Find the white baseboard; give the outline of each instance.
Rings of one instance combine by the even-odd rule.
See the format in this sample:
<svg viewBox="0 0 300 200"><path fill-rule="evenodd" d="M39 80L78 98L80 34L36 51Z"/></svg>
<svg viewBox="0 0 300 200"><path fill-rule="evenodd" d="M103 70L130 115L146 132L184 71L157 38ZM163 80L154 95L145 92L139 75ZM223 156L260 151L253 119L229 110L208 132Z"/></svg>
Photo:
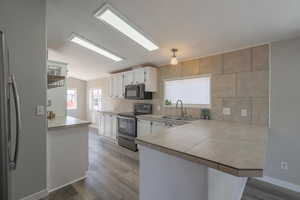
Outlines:
<svg viewBox="0 0 300 200"><path fill-rule="evenodd" d="M55 188L48 190L48 193L51 193L52 192L60 189L67 186L79 181L80 181L86 178L88 176L86 175L82 177L69 182L65 184ZM87 175L87 172L86 173Z"/></svg>
<svg viewBox="0 0 300 200"><path fill-rule="evenodd" d="M39 200L48 196L48 192L46 189L41 191L26 197L25 197L20 200Z"/></svg>
<svg viewBox="0 0 300 200"><path fill-rule="evenodd" d="M287 189L300 193L300 186L289 182L285 181L270 177L266 176L265 176L261 178L255 178L257 179L274 185Z"/></svg>

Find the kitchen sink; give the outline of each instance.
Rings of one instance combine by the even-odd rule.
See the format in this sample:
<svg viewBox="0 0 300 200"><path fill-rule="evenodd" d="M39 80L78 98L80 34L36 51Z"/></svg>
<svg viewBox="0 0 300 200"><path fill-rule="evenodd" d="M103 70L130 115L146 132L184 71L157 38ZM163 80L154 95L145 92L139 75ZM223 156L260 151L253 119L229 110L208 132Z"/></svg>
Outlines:
<svg viewBox="0 0 300 200"><path fill-rule="evenodd" d="M165 115L167 116L162 116L163 119L175 120L184 121L194 121L199 119L195 118L194 118L190 116L181 117L179 116Z"/></svg>

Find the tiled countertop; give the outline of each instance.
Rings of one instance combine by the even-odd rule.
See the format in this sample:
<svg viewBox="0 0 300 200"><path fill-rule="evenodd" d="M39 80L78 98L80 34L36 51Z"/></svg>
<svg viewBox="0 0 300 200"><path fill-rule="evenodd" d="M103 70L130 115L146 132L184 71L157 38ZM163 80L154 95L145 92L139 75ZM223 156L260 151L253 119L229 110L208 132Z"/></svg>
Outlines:
<svg viewBox="0 0 300 200"><path fill-rule="evenodd" d="M73 117L67 116L65 117L57 117L51 120L48 120L48 129L55 128L71 127L74 126L87 125L91 124L91 122L78 119Z"/></svg>
<svg viewBox="0 0 300 200"><path fill-rule="evenodd" d="M163 130L157 133L137 138L135 143L163 152L206 165L209 167L237 176L246 177L257 177L262 176L264 165L266 142L268 128L258 126L229 122L209 120L199 120L191 123L176 127Z"/></svg>

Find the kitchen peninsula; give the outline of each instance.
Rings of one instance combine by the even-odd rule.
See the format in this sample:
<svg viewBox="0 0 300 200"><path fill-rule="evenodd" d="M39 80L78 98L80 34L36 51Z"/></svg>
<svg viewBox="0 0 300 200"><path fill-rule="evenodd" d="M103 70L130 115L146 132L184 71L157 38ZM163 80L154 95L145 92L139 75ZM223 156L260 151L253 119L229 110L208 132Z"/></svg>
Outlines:
<svg viewBox="0 0 300 200"><path fill-rule="evenodd" d="M89 126L90 122L82 120L68 116L64 117L57 117L51 120L48 120L47 149L47 185L49 191L55 190L78 180L85 178L88 167L88 140Z"/></svg>
<svg viewBox="0 0 300 200"><path fill-rule="evenodd" d="M184 199L195 200L240 200L248 177L261 177L263 173L265 154L265 145L268 129L262 126L247 125L238 123L210 120L199 120L191 123L176 127L162 130L156 133L137 138L135 142L139 145L140 157L140 200L148 200L152 199L161 200L180 200Z"/></svg>

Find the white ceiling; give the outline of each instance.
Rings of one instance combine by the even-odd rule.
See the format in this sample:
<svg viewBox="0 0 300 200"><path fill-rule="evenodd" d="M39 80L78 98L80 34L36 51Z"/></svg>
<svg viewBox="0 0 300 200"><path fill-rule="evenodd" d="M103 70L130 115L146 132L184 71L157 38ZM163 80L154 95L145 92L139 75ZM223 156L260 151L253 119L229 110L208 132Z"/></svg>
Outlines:
<svg viewBox="0 0 300 200"><path fill-rule="evenodd" d="M106 76L109 72L135 65L146 63L152 63L158 65L169 62L171 54L170 49L174 47L179 49L178 55L179 59L185 59L203 56L273 41L295 37L300 35L300 0L228 0L224 1L216 0L108 0L110 4L146 33L159 45L160 49L150 52L146 50L114 29L94 18L93 13L105 2L101 0L47 0L47 22L49 58L69 63L70 75L85 80L89 80ZM72 32L76 33L113 52L126 59L116 63L100 55L68 42L68 38Z"/></svg>

